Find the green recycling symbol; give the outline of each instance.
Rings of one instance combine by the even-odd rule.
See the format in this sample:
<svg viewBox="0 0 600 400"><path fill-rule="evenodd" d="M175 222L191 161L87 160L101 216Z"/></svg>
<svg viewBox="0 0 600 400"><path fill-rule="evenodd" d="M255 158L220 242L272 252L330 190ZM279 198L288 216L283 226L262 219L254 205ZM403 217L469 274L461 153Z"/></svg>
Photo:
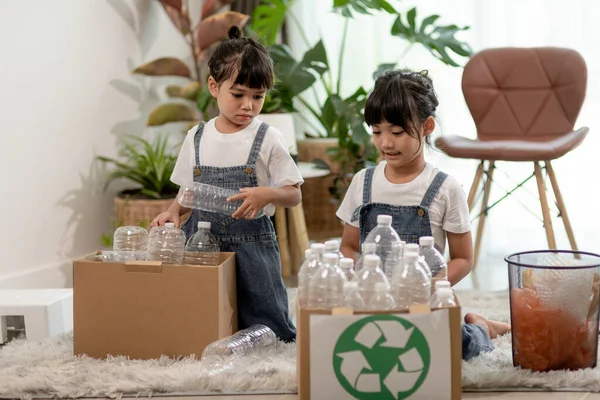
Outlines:
<svg viewBox="0 0 600 400"><path fill-rule="evenodd" d="M430 362L430 351L428 343L422 332L408 320L392 315L373 315L360 320L349 326L340 336L334 348L333 363L335 374L342 387L352 396L360 400L404 399L412 395L423 383L429 370Z"/></svg>

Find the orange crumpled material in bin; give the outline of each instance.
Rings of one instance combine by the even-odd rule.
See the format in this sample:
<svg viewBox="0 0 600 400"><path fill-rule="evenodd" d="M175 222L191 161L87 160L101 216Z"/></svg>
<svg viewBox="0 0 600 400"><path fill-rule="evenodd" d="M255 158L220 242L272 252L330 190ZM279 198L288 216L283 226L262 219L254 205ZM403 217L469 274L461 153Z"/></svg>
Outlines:
<svg viewBox="0 0 600 400"><path fill-rule="evenodd" d="M544 371L560 369L581 369L595 366L596 358L596 348L598 337L596 318L598 303L598 276L594 277L593 293L588 318L584 321L577 320L565 309L545 307L535 290L528 288L511 288L511 301L513 348L513 356L516 365L536 371Z"/></svg>

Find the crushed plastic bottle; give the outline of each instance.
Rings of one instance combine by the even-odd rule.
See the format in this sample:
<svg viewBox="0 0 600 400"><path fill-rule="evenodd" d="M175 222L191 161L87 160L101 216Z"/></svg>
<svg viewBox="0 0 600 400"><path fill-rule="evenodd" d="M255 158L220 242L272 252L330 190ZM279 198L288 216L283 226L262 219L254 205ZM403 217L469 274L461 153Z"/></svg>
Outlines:
<svg viewBox="0 0 600 400"><path fill-rule="evenodd" d="M186 208L195 209L222 214L231 215L242 205L243 200L227 201L227 199L239 193L238 190L224 188L203 183L193 182L193 183L181 186L180 190L177 197L179 204ZM255 218L258 218L264 215L264 209L260 209Z"/></svg>
<svg viewBox="0 0 600 400"><path fill-rule="evenodd" d="M260 348L272 346L277 342L277 338L275 334L268 326L257 324L237 332L233 335L216 341L208 345L204 350L201 357L202 360L216 356L223 357L238 356L245 355Z"/></svg>
<svg viewBox="0 0 600 400"><path fill-rule="evenodd" d="M123 226L116 229L113 235L113 250L116 255L114 262L123 262L129 260L145 260L148 246L148 231L144 228L137 226Z"/></svg>
<svg viewBox="0 0 600 400"><path fill-rule="evenodd" d="M151 229L149 237L147 260L160 261L167 264L183 264L184 260L185 238L185 234L180 228L175 228L173 223L167 223L163 226L156 226Z"/></svg>

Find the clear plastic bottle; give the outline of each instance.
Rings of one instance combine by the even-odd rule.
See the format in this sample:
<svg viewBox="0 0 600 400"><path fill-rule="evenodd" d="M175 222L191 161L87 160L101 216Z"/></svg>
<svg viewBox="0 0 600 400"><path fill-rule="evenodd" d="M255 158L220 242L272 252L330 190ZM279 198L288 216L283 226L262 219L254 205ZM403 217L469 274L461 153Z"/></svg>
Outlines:
<svg viewBox="0 0 600 400"><path fill-rule="evenodd" d="M141 260L145 260L148 243L148 231L144 228L137 226L123 226L116 229L113 236L113 250L115 253L116 261L124 261L132 259ZM129 252L133 252L133 259L132 257ZM127 252L126 255L122 253Z"/></svg>
<svg viewBox="0 0 600 400"><path fill-rule="evenodd" d="M314 272L322 265L322 258L325 253L325 245L321 243L313 243L310 248L310 253L299 269L298 276L298 289L297 296L298 302L301 307L308 307L310 277L314 274Z"/></svg>
<svg viewBox="0 0 600 400"><path fill-rule="evenodd" d="M167 264L183 264L184 260L185 239L185 234L180 228L175 228L173 223L167 223L163 226L157 226L152 228L149 235L147 260L160 261Z"/></svg>
<svg viewBox="0 0 600 400"><path fill-rule="evenodd" d="M322 263L310 278L309 287L308 305L312 308L327 310L336 307L344 307L344 283L347 281L338 265L338 256L334 253L325 253Z"/></svg>
<svg viewBox="0 0 600 400"><path fill-rule="evenodd" d="M358 283L359 292L366 304L370 302L371 298L375 295L375 290L377 283L384 283L389 289L390 285L389 280L381 268L380 257L376 255L367 255L364 259L363 268L357 272L354 281Z"/></svg>
<svg viewBox="0 0 600 400"><path fill-rule="evenodd" d="M374 243L369 243L363 242L361 246L361 254L358 258L355 264L355 272L358 272L362 267L364 259L366 255L375 255L376 253L377 245Z"/></svg>
<svg viewBox="0 0 600 400"><path fill-rule="evenodd" d="M394 299L390 291L389 285L383 282L380 282L375 285L375 293L367 303L366 301L365 310L389 310L394 308L396 304Z"/></svg>
<svg viewBox="0 0 600 400"><path fill-rule="evenodd" d="M344 285L344 303L345 307L351 308L355 310L365 310L365 303L360 294L358 284L357 282L345 282Z"/></svg>
<svg viewBox="0 0 600 400"><path fill-rule="evenodd" d="M339 266L347 280L352 281L353 280L355 276L354 265L354 261L350 258L342 258L339 262Z"/></svg>
<svg viewBox="0 0 600 400"><path fill-rule="evenodd" d="M431 281L432 275L431 270L425 259L420 253L420 246L414 243L410 243L405 245L404 249L404 253L410 252L414 252L420 255L418 259L419 264L427 271Z"/></svg>
<svg viewBox="0 0 600 400"><path fill-rule="evenodd" d="M334 253L338 255L339 260L341 260L345 256L341 253L340 248L340 242L337 240L330 240L325 242L324 241L325 247L325 253Z"/></svg>
<svg viewBox="0 0 600 400"><path fill-rule="evenodd" d="M423 256L425 261L429 267L432 275L432 283L441 280L447 280L448 269L446 261L444 257L434 246L434 238L430 236L424 236L419 238L420 248L420 255Z"/></svg>
<svg viewBox="0 0 600 400"><path fill-rule="evenodd" d="M393 266L398 263L401 253L401 241L397 233L392 226L392 215L377 215L377 226L369 232L365 240L366 243L374 243L377 245L376 254L381 258L382 268L388 278L391 277Z"/></svg>
<svg viewBox="0 0 600 400"><path fill-rule="evenodd" d="M430 301L430 308L436 308L449 307L456 306L456 303L454 299L454 294L451 288L446 288L442 287L435 291L437 295L435 301Z"/></svg>
<svg viewBox="0 0 600 400"><path fill-rule="evenodd" d="M259 348L266 347L273 345L277 342L277 338L274 332L268 327L264 325L256 324L240 331L231 336L220 339L208 345L203 352L201 358L203 360L209 357L218 356L223 357L244 355Z"/></svg>
<svg viewBox="0 0 600 400"><path fill-rule="evenodd" d="M197 224L197 230L188 240L185 247L185 264L198 265L210 265L214 266L219 264L219 259L220 249L217 241L210 231L211 223L207 221L199 221Z"/></svg>
<svg viewBox="0 0 600 400"><path fill-rule="evenodd" d="M234 195L239 194L238 190L224 188L203 183L195 182L180 187L177 199L179 204L186 208L199 209L205 211L231 215L242 205L243 201L239 200L229 202L226 200ZM264 215L264 209L260 209L255 218L260 217Z"/></svg>
<svg viewBox="0 0 600 400"><path fill-rule="evenodd" d="M451 289L451 285L449 281L445 280L438 280L432 284L433 288L433 292L430 299L430 306L437 303L438 299L438 291L443 288Z"/></svg>
<svg viewBox="0 0 600 400"><path fill-rule="evenodd" d="M429 304L431 292L431 279L428 273L418 261L420 254L410 251L404 254L404 260L403 264L394 270L392 278L392 293L397 306L402 309L407 309L410 305L417 304Z"/></svg>

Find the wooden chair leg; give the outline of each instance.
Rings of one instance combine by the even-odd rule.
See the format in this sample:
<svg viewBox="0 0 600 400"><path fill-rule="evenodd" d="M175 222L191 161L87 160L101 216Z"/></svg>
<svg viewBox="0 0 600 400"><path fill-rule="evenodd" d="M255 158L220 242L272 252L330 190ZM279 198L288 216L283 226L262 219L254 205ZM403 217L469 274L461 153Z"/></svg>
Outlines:
<svg viewBox="0 0 600 400"><path fill-rule="evenodd" d="M471 186L467 201L468 205L469 211L472 211L473 203L483 175L484 169L484 165L485 161L482 160L477 168L475 176Z"/></svg>
<svg viewBox="0 0 600 400"><path fill-rule="evenodd" d="M552 224L546 193L545 183L542 175L541 168L538 162L534 162L534 170L536 178L543 217L544 227L545 228L548 241L549 249L556 249L556 243L554 234Z"/></svg>
<svg viewBox="0 0 600 400"><path fill-rule="evenodd" d="M275 216L275 220L277 239L279 247L280 252L282 275L284 278L289 276L291 269L290 262L289 243L289 239L287 226L287 222L286 209L282 207L276 207Z"/></svg>
<svg viewBox="0 0 600 400"><path fill-rule="evenodd" d="M572 228L562 196L550 161L545 161L546 168L556 199L560 214L563 220L567 234L572 250L576 251L578 250L574 235Z"/></svg>
<svg viewBox="0 0 600 400"><path fill-rule="evenodd" d="M309 248L309 239L302 202L300 204L289 209L290 233L290 241L292 248L291 255L292 253L292 258L291 273L294 275L298 273L298 270L303 259L305 250Z"/></svg>
<svg viewBox="0 0 600 400"><path fill-rule="evenodd" d="M495 165L495 161L489 161L487 174L487 178L484 184L484 192L482 201L481 206L480 213L474 246L474 268L476 268L478 261L485 222L487 214L487 209Z"/></svg>

